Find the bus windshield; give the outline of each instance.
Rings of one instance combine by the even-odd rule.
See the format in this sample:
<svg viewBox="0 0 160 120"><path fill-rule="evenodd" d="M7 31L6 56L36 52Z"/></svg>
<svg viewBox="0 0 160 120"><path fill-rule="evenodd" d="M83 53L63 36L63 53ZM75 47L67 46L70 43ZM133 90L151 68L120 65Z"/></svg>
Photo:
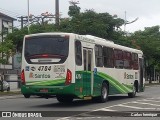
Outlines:
<svg viewBox="0 0 160 120"><path fill-rule="evenodd" d="M69 45L69 38L65 37L57 36L48 36L44 35L46 36L40 36L26 37L25 40L25 48L24 52L26 61L31 64L31 63L38 64L43 63L41 64L48 63L61 63L65 62L66 58L68 57ZM37 60L37 61L35 60L36 58ZM56 59L58 60L55 60Z"/></svg>

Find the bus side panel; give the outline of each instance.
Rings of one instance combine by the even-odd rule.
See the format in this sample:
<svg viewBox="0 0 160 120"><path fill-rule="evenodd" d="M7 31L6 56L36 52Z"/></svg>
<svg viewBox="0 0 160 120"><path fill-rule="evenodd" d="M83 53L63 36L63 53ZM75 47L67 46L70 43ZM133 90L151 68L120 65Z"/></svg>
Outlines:
<svg viewBox="0 0 160 120"><path fill-rule="evenodd" d="M83 98L84 97L83 92L84 90L83 85L84 71L76 71L75 78L76 78L75 83L75 95L80 98Z"/></svg>
<svg viewBox="0 0 160 120"><path fill-rule="evenodd" d="M102 82L107 81L109 84L109 95L118 94L125 94L131 92L132 92L132 87L127 85L121 84L118 79L114 79L114 78L102 72L97 72L96 76L95 74L94 77L94 92L95 96L100 95L101 88Z"/></svg>
<svg viewBox="0 0 160 120"><path fill-rule="evenodd" d="M109 95L120 94L126 94L130 92L132 92L133 85L128 85L120 83L118 79L114 79L114 78L102 72L98 72L95 74L94 75L93 91L93 95L91 96L100 96L101 94L101 87L103 82L106 81L109 83ZM90 72L80 71L76 71L76 78L75 91L75 95L79 97L80 98L82 98L87 95L86 92L88 89L92 89L89 87L88 88L84 86L84 82L88 87L90 85L86 83L88 82L85 82L85 78L87 78L87 76L90 76ZM89 92L88 95L90 95Z"/></svg>

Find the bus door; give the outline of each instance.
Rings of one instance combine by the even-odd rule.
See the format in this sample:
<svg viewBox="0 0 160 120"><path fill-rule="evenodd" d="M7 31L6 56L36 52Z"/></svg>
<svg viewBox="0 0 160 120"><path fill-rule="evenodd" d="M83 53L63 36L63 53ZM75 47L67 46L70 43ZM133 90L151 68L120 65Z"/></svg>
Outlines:
<svg viewBox="0 0 160 120"><path fill-rule="evenodd" d="M93 92L93 64L92 66L93 62L93 53L92 49L84 48L83 49L83 56L84 68L83 83L83 95L86 96L91 96Z"/></svg>
<svg viewBox="0 0 160 120"><path fill-rule="evenodd" d="M141 93L143 91L143 87L144 81L143 83L144 71L143 59L141 58L139 58L139 68L140 72L139 76L140 82L140 87L139 85L140 89L139 89Z"/></svg>

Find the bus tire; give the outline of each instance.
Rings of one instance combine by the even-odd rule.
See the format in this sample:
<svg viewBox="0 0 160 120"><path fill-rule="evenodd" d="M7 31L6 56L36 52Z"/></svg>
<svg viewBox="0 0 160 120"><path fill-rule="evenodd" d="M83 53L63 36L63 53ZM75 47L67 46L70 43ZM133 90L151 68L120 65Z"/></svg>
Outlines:
<svg viewBox="0 0 160 120"><path fill-rule="evenodd" d="M137 90L135 83L133 87L133 92L129 93L128 94L129 99L130 98L134 98L136 95L136 88Z"/></svg>
<svg viewBox="0 0 160 120"><path fill-rule="evenodd" d="M30 98L30 95L28 94L23 94L25 98Z"/></svg>
<svg viewBox="0 0 160 120"><path fill-rule="evenodd" d="M73 97L71 96L66 96L60 95L56 95L57 100L61 103L69 103L73 101Z"/></svg>
<svg viewBox="0 0 160 120"><path fill-rule="evenodd" d="M99 98L98 96L98 102L103 103L105 103L108 99L108 85L104 82L103 81L101 88L101 94Z"/></svg>

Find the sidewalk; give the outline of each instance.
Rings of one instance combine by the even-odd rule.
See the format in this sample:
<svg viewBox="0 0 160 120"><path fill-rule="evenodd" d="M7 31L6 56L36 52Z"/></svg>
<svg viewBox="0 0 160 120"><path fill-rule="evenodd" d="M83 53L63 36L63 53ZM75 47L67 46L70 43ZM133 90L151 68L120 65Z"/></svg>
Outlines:
<svg viewBox="0 0 160 120"><path fill-rule="evenodd" d="M2 92L0 90L0 97L3 96L7 96L20 95L21 94L21 90L20 89L16 89L12 90L12 88L10 91L6 91Z"/></svg>
<svg viewBox="0 0 160 120"><path fill-rule="evenodd" d="M145 81L145 84L160 84L159 81L150 81L153 83L149 83L149 81Z"/></svg>
<svg viewBox="0 0 160 120"><path fill-rule="evenodd" d="M18 95L8 95L0 96L0 100L8 99L21 98L24 96L20 94Z"/></svg>
<svg viewBox="0 0 160 120"><path fill-rule="evenodd" d="M15 90L10 90L8 93L7 91L1 92L0 90L0 100L9 99L23 97L22 93L21 95L21 90L19 89L13 89Z"/></svg>

